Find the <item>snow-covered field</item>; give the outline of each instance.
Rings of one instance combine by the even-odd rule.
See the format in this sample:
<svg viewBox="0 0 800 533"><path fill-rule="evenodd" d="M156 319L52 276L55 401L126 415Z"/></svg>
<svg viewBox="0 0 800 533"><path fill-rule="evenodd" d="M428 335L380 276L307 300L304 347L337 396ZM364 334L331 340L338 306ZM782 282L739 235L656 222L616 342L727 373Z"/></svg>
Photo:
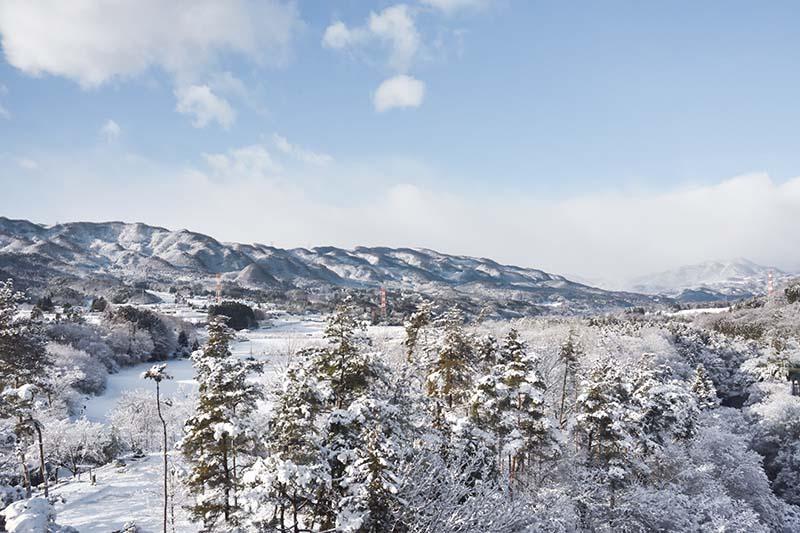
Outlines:
<svg viewBox="0 0 800 533"><path fill-rule="evenodd" d="M127 523L134 523L144 532L162 531L162 479L163 465L160 454L152 454L139 459L124 458L124 465L109 464L94 470L96 482L92 484L88 473L83 473L80 480L70 480L53 488L52 494L61 500L55 505L59 524L72 526L82 533L108 533L119 530ZM197 527L189 522L183 509L178 504L175 509L175 532L197 532ZM171 460L180 460L176 457Z"/></svg>
<svg viewBox="0 0 800 533"><path fill-rule="evenodd" d="M239 332L236 340L231 347L232 352L243 357L251 356L266 362L265 373L262 379L268 383L284 370L292 354L300 349L323 344L324 319L317 317L300 317L284 315L256 330ZM106 423L108 414L125 391L134 389L151 388L151 383L145 383L140 374L151 367L153 363L143 363L124 369L109 376L104 394L85 398L84 414L88 420ZM191 360L187 359L167 361L167 371L174 379L162 383L161 387L165 396L174 395L180 388L196 386Z"/></svg>

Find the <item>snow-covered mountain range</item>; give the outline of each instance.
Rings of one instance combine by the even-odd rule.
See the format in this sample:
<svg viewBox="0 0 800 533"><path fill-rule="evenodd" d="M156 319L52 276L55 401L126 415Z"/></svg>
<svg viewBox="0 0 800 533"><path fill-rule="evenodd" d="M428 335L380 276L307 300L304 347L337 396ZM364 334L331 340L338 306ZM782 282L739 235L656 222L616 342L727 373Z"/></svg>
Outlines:
<svg viewBox="0 0 800 533"><path fill-rule="evenodd" d="M778 287L794 276L775 267L760 265L746 259L740 258L729 261L711 261L682 267L638 278L629 285L630 290L647 294L663 294L686 301L737 299L766 293L769 278L771 273L774 286Z"/></svg>
<svg viewBox="0 0 800 533"><path fill-rule="evenodd" d="M222 243L209 236L185 230L175 231L139 223L107 222L99 223L77 222L48 226L0 217L0 276L14 277L33 289L56 281L87 293L104 286L127 285L143 281L162 284L193 283L202 282L208 286L219 273L227 283L263 290L325 287L386 288L413 291L436 297L443 295L476 298L506 304L520 303L548 308L593 309L647 304L658 300L643 295L597 289L540 270L500 264L490 259L449 255L426 249L371 247L358 247L352 250L330 247L284 249L258 244Z"/></svg>

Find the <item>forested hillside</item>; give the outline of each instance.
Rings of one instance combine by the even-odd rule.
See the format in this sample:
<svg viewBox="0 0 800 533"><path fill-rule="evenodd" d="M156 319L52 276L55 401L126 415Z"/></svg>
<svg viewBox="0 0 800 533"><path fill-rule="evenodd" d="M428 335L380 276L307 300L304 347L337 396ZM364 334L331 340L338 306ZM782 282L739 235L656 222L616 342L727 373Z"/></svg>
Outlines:
<svg viewBox="0 0 800 533"><path fill-rule="evenodd" d="M722 312L626 313L580 318L560 317L496 320L467 319L459 309L422 301L401 327L366 328L367 317L344 296L316 340L286 351L237 356L231 349L240 337L213 313L196 326L158 312L159 307L107 306L102 312L76 308L46 312L26 304L9 282L1 287L4 440L2 476L7 520L31 501L46 502L48 485L62 495L97 467L166 449L163 498L167 508L152 500L149 516L128 516L130 532L164 516L185 528L212 531L448 531L797 531L800 526L798 480L800 399L790 380L800 363L800 305L795 284L770 298L749 300ZM103 423L82 416L85 395L102 391L106 374L133 364L150 366L142 381L143 392L123 395ZM146 382L167 385L172 367L190 352L195 384L188 394L156 396ZM134 462L117 470L122 480L137 471ZM278 327L267 320L257 331Z"/></svg>

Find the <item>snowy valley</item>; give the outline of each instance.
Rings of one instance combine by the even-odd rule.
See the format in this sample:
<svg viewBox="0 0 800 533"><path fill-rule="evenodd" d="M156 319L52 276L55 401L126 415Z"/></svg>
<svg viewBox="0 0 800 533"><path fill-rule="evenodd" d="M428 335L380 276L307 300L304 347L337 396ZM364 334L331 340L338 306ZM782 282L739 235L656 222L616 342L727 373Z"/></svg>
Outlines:
<svg viewBox="0 0 800 533"><path fill-rule="evenodd" d="M0 286L0 369L10 385L3 394L4 514L9 531L153 532L158 531L453 531L796 531L799 526L795 420L800 414L800 340L800 283L777 277L772 295L749 297L719 307L683 309L656 299L606 312L557 310L516 318L480 311L404 287L402 306L369 286L343 284L328 292L312 285L288 307L270 294L207 275L212 271L174 268L146 285L114 272L111 253L89 254L81 250L101 248L95 227L91 239L58 260L59 277L35 279L23 269L18 293L15 279ZM28 226L28 249L6 238L6 270L27 260L42 261L36 246L62 237L34 235L49 230ZM461 258L461 277L477 277L483 264ZM326 271L343 273L353 257L347 253L341 267L328 256ZM114 239L137 251L153 246L115 234Z"/></svg>
<svg viewBox="0 0 800 533"><path fill-rule="evenodd" d="M557 2L484 0L0 0L0 533L800 533L800 153L798 149L800 9L798 2Z"/></svg>

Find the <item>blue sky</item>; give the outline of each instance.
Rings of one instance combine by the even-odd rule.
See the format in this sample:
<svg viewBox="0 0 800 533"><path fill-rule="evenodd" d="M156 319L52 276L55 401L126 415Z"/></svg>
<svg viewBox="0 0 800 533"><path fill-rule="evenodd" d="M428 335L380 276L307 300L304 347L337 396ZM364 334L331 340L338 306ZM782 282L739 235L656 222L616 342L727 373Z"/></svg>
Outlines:
<svg viewBox="0 0 800 533"><path fill-rule="evenodd" d="M800 13L792 2L546 2L503 0L428 0L416 2L311 1L211 2L117 2L122 8L76 3L0 1L3 58L0 62L0 180L8 193L0 198L1 213L51 224L57 220L121 218L196 229L228 240L274 242L281 245L370 244L428 246L588 276L620 277L694 261L743 256L791 269L800 266L800 257L780 246L783 233L797 227L799 148L798 70ZM619 266L619 255L642 249L642 257ZM738 213L764 222L729 226ZM222 221L196 213L217 208ZM624 212L640 217L633 233ZM379 102L380 86L396 80ZM226 221L233 214L246 217L242 224ZM593 253L590 265L584 255L566 247ZM197 13L203 4L214 13Z"/></svg>

